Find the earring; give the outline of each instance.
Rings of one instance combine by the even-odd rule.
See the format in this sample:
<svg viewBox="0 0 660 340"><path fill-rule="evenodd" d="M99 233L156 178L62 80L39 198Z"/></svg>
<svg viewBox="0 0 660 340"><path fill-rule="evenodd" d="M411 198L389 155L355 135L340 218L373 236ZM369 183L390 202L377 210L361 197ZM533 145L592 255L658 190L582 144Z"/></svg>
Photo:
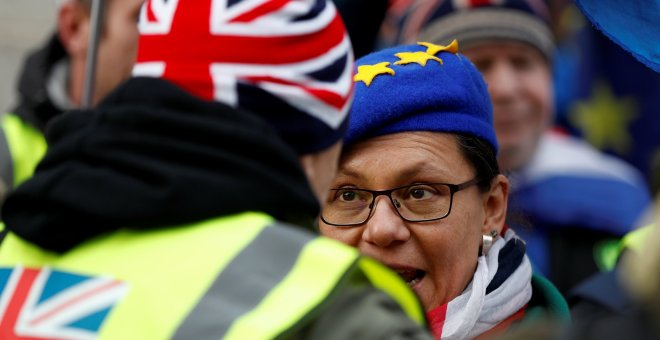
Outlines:
<svg viewBox="0 0 660 340"><path fill-rule="evenodd" d="M482 235L482 245L480 248L480 255L486 256L491 248L493 243L493 239L498 235L497 231L493 230L494 231L491 231L489 235Z"/></svg>

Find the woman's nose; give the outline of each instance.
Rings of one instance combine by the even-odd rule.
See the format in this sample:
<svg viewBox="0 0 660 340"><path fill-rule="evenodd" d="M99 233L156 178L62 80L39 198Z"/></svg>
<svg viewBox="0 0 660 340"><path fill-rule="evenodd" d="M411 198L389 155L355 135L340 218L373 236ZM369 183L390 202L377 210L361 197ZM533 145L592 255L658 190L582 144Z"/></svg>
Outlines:
<svg viewBox="0 0 660 340"><path fill-rule="evenodd" d="M410 237L410 231L404 221L399 215L392 203L387 197L380 196L376 198L370 219L366 222L365 229L362 236L365 242L384 248L389 247L406 242Z"/></svg>

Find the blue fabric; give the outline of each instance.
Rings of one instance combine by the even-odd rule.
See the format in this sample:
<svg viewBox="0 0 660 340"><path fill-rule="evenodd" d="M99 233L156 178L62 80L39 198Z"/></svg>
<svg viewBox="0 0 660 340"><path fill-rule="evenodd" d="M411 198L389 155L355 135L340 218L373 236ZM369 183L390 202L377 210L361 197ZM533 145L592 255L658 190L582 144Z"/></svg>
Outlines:
<svg viewBox="0 0 660 340"><path fill-rule="evenodd" d="M527 254L540 272L546 275L550 275L549 250L547 232L559 228L576 227L623 236L633 228L651 202L645 189L615 178L594 178L564 175L555 175L514 192L510 198L510 210L519 212L533 223L532 228L515 228L527 244Z"/></svg>
<svg viewBox="0 0 660 340"><path fill-rule="evenodd" d="M575 0L578 6L589 20L608 37L631 53L640 61L655 71L660 73L660 25L660 1L654 0L623 1L619 0Z"/></svg>
<svg viewBox="0 0 660 340"><path fill-rule="evenodd" d="M517 191L512 198L512 204L525 215L529 216L541 225L551 225L555 227L580 225L585 228L600 231L609 232L616 235L623 235L631 230L645 209L650 203L650 198L644 189L615 178L605 178L564 175L556 175Z"/></svg>
<svg viewBox="0 0 660 340"><path fill-rule="evenodd" d="M526 253L531 262L535 272L548 276L551 272L551 267L549 257L550 250L547 238L547 233L542 229L528 229L516 226L516 231L526 243L527 249Z"/></svg>
<svg viewBox="0 0 660 340"><path fill-rule="evenodd" d="M655 154L660 154L660 134L658 130L660 119L658 112L660 105L660 74L647 67L618 45L591 26L581 28L559 45L559 57L555 59L555 93L557 97L557 124L573 135L588 139L589 133L606 127L609 136L622 136L631 143L628 147L621 145L619 139L611 138L596 146L601 150L621 158L641 171L645 178L649 179L653 177L652 161ZM576 123L575 117L579 106L596 107L607 100L608 93L600 93L595 90L603 86L611 91L612 100L619 105L615 110L623 117L632 117L628 120L622 119L620 125L602 123L598 126L588 126ZM593 115L600 114L594 107ZM603 117L602 122L607 121L607 117ZM626 106L620 103L631 103Z"/></svg>
<svg viewBox="0 0 660 340"><path fill-rule="evenodd" d="M42 303L47 300L65 290L68 288L75 286L81 283L90 279L91 277L65 272L54 271L50 273L49 278L44 285L43 290L37 301L38 303Z"/></svg>
<svg viewBox="0 0 660 340"><path fill-rule="evenodd" d="M101 326L105 320L112 309L112 305L95 313L92 313L82 318L72 322L65 326L71 328L76 328L86 330L92 332L97 332L100 330Z"/></svg>
<svg viewBox="0 0 660 340"><path fill-rule="evenodd" d="M351 108L349 126L345 140L347 146L367 138L400 132L419 131L462 133L476 136L488 142L496 154L497 144L492 121L492 108L486 86L481 75L466 57L448 52L440 52L435 55L443 61L428 60L425 66L415 63L400 65L393 64L400 60L395 54L403 52L425 52L427 48L420 45L406 45L383 50L368 55L357 60L357 66L372 65L384 62L389 62L388 66L395 74L378 74L368 87L364 81L356 82L354 102Z"/></svg>

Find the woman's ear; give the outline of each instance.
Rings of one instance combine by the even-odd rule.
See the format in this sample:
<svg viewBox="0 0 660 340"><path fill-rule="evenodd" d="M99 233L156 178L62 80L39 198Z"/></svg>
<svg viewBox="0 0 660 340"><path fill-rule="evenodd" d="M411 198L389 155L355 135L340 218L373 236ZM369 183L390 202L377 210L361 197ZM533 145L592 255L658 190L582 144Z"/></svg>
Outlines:
<svg viewBox="0 0 660 340"><path fill-rule="evenodd" d="M324 150L300 156L299 160L308 180L320 203L323 205L327 197L328 191L337 173L338 162L341 152L343 142L341 140Z"/></svg>
<svg viewBox="0 0 660 340"><path fill-rule="evenodd" d="M485 213L484 218L485 218L482 230L482 234L489 235L492 231L496 231L500 235L506 219L509 188L509 180L503 175L500 174L492 179L490 190L484 194L484 198L483 205Z"/></svg>
<svg viewBox="0 0 660 340"><path fill-rule="evenodd" d="M88 9L78 1L74 0L70 1L65 1L58 10L57 27L59 39L70 57L82 56L83 60L86 54L89 30L89 16Z"/></svg>

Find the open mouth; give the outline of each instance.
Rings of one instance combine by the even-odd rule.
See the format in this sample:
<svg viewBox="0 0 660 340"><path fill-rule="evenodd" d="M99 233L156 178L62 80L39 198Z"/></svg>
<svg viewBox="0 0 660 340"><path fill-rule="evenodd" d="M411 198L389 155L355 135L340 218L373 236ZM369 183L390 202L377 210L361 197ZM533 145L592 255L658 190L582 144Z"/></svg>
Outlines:
<svg viewBox="0 0 660 340"><path fill-rule="evenodd" d="M413 287L421 281L424 277L426 273L422 270L411 269L409 270L403 270L399 269L395 271L402 277L402 279L411 287Z"/></svg>

